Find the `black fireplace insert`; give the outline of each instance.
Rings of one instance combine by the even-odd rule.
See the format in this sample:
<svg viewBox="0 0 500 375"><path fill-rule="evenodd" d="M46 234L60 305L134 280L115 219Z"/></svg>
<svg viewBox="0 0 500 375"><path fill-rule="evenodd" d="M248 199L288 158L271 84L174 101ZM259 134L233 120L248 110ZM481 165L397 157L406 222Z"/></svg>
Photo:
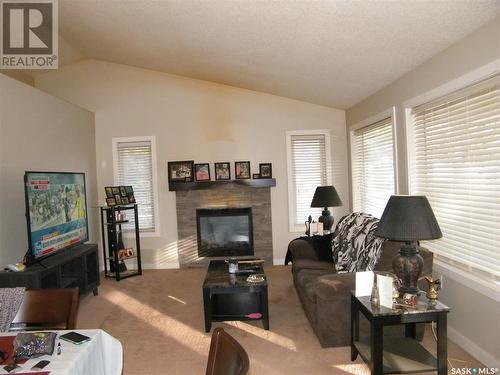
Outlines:
<svg viewBox="0 0 500 375"><path fill-rule="evenodd" d="M254 255L253 231L252 212L252 208L226 208L222 209L196 209L197 228L198 256L203 257L234 256L243 256Z"/></svg>

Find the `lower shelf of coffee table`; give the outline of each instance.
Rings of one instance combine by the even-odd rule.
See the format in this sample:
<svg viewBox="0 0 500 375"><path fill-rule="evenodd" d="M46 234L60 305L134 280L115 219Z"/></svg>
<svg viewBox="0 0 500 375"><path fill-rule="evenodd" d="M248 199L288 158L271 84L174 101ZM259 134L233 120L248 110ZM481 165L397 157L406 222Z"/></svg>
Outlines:
<svg viewBox="0 0 500 375"><path fill-rule="evenodd" d="M437 359L416 340L412 338L396 338L384 337L383 364L383 374L400 373L409 373L435 371L437 368ZM354 342L360 356L367 362L371 362L371 352L369 344L358 341Z"/></svg>

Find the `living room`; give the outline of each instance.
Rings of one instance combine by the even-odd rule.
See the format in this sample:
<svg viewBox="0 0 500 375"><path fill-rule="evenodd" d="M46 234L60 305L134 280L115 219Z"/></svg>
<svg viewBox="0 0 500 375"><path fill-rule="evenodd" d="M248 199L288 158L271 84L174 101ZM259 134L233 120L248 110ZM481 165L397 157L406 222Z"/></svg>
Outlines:
<svg viewBox="0 0 500 375"><path fill-rule="evenodd" d="M209 260L190 257L197 247L196 232L196 213L180 216L181 202L192 202L201 191L213 197L213 207L223 207L247 190L259 195L251 201L266 210L254 222L255 256L265 259L264 267L269 286L269 331L258 321L214 323L211 328L222 327L241 343L250 358L250 373L368 373L370 369L360 357L351 363L349 346L323 348L297 297L290 266L283 266L290 242L303 235L309 214L316 222L323 210L310 207L316 185L334 185L342 205L329 207L336 225L344 216L360 210L380 218L390 195L427 195L444 237L421 244L433 252L432 275L443 278L438 300L451 308L448 317L448 372L469 368L498 370L500 354L500 258L496 249L499 239L498 139L499 135L500 9L499 1L386 2L314 1L142 1L128 2L58 1L58 69L1 69L0 117L1 125L0 264L20 263L28 248L25 193L22 179L26 171L85 172L89 243L98 245L100 271L104 270L99 207L106 206L106 186L135 185L121 175L120 146L146 144L149 152L146 179L148 194L138 195L142 275L117 282L102 275L98 295L81 294L76 329L104 329L123 345L123 373L200 373L206 367L211 337L204 329L202 285ZM476 138L473 148L486 144L464 175L446 176L453 185L472 175L468 196L434 180L414 184L433 172L415 155L422 131L416 130L414 118L442 98L452 101L457 94L476 95L477 87L493 92L471 115L474 121L489 121L488 135ZM173 190L167 163L175 160L209 164L212 184L204 190ZM251 175L262 173L259 164L272 163L272 185L259 189L216 180L216 162L230 162L231 182L236 182L235 163L239 161L250 161L250 182L265 180ZM367 131L384 123L391 132L389 170L383 160L364 160L355 152ZM293 148L304 139L319 140L319 156L306 160L312 172L302 179ZM433 332L429 323L424 335L423 344L435 355ZM373 174L358 172L366 167L377 171L382 186L373 183ZM456 129L465 129L458 142L467 143L468 131L463 119ZM470 174L470 168L482 168L487 177ZM446 150L446 136L433 141ZM464 211L464 206L476 206L477 211ZM429 150L419 149L419 157Z"/></svg>

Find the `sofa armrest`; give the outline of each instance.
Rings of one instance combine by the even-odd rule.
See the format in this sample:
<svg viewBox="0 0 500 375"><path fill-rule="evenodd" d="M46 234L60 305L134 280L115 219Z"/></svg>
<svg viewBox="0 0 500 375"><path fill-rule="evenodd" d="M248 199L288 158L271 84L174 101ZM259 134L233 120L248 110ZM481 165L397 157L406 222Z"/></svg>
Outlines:
<svg viewBox="0 0 500 375"><path fill-rule="evenodd" d="M291 254L292 260L307 259L319 261L320 260L317 253L312 244L305 240L300 238L291 241L288 247L288 252Z"/></svg>

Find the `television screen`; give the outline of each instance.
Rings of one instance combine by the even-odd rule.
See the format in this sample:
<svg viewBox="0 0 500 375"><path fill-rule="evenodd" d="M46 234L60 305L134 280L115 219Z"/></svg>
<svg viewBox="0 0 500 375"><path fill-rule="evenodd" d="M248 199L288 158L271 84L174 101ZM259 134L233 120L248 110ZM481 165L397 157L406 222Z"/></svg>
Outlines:
<svg viewBox="0 0 500 375"><path fill-rule="evenodd" d="M50 172L25 172L25 187L27 211L29 245L31 262L63 250L74 245L83 243L88 240L88 226L86 204L86 196L85 177L84 173Z"/></svg>

